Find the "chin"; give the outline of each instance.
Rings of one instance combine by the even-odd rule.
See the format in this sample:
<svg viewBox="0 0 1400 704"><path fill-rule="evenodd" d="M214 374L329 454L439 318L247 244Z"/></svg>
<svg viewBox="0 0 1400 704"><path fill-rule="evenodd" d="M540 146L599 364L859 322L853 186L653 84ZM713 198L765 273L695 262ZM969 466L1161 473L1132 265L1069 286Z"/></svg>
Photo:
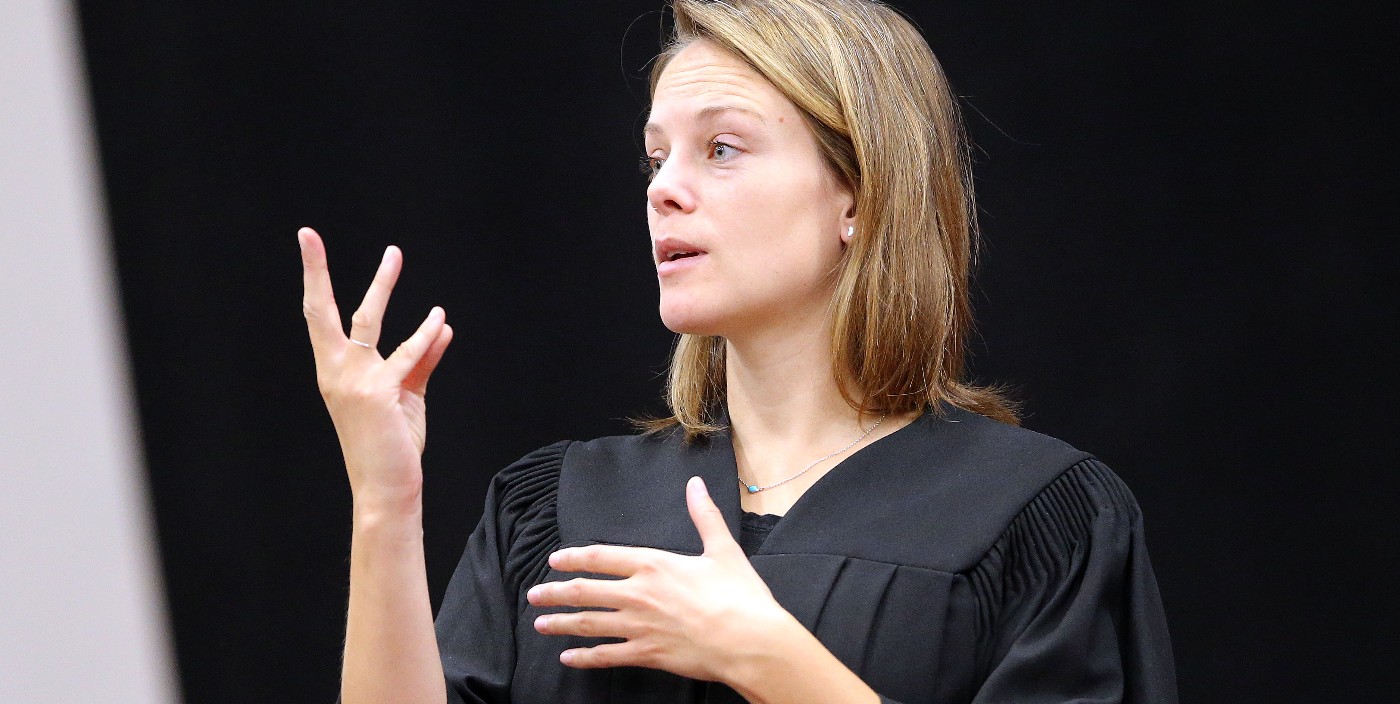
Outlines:
<svg viewBox="0 0 1400 704"><path fill-rule="evenodd" d="M722 336L722 326L715 321L689 316L668 315L664 310L661 314L663 324L671 331L678 334L683 334L713 336Z"/></svg>
<svg viewBox="0 0 1400 704"><path fill-rule="evenodd" d="M680 334L705 335L710 336L723 335L724 323L728 316L712 304L708 305L688 297L675 297L681 300L672 300L670 296L663 295L658 308L663 324L671 331Z"/></svg>

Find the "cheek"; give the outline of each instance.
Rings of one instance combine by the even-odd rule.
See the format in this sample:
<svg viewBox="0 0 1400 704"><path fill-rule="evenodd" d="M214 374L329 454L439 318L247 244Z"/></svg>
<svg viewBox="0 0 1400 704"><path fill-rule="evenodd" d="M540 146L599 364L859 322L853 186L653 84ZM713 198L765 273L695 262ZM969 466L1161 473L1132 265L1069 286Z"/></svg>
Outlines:
<svg viewBox="0 0 1400 704"><path fill-rule="evenodd" d="M733 245L738 261L730 262L733 273L742 277L745 286L777 294L782 291L808 292L819 286L839 259L841 252L840 239L824 212L812 204L817 197L811 191L803 190L799 192L774 192L762 207L756 208L735 227L742 234Z"/></svg>
<svg viewBox="0 0 1400 704"><path fill-rule="evenodd" d="M735 310L790 310L816 303L824 303L824 299L818 300L830 286L829 272L836 263L833 253L820 246L810 231L756 231L751 238L725 252L725 256L716 259L703 281L707 300L713 305Z"/></svg>
<svg viewBox="0 0 1400 704"><path fill-rule="evenodd" d="M829 276L841 257L841 242L829 211L820 205L826 198L817 186L782 170L772 173L755 173L707 194L710 203L724 203L723 209L712 210L710 223L715 252L703 267L661 284L661 310L663 319L672 330L714 334L736 320L812 305L823 305L832 280Z"/></svg>

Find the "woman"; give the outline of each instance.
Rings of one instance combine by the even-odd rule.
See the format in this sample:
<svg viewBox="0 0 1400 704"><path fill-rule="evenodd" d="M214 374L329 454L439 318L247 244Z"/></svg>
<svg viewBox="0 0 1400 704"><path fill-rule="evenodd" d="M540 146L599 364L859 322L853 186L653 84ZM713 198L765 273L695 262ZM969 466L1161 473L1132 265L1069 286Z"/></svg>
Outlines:
<svg viewBox="0 0 1400 704"><path fill-rule="evenodd" d="M1119 479L1089 454L1015 426L1015 416L998 394L963 381L974 223L964 146L954 100L924 39L897 12L868 0L675 0L676 32L652 73L652 106L645 130L648 214L664 324L680 335L667 388L672 417L649 422L647 434L551 444L498 473L434 626L423 567L421 501L425 387L453 334L438 308L386 360L376 352L382 315L402 262L391 246L345 336L333 301L323 245L314 231L299 232L305 268L305 308L322 390L342 444L354 498L351 582L342 697L353 702L950 702L1175 701L1171 653L1136 503Z"/></svg>

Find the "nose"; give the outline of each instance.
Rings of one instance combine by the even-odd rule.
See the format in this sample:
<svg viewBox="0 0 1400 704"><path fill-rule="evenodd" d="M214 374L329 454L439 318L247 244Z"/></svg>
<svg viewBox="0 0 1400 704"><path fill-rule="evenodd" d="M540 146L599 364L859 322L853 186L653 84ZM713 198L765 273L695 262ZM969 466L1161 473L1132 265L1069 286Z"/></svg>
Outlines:
<svg viewBox="0 0 1400 704"><path fill-rule="evenodd" d="M647 197L650 209L659 215L672 213L693 211L696 199L692 187L676 154L666 159L647 188Z"/></svg>

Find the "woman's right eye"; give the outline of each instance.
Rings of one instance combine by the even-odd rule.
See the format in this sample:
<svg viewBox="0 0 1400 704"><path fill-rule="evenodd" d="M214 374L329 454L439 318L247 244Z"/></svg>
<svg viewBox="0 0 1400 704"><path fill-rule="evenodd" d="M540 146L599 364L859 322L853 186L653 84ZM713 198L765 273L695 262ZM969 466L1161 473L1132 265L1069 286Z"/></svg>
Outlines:
<svg viewBox="0 0 1400 704"><path fill-rule="evenodd" d="M640 172L647 176L649 180L655 176L664 162L662 158L645 155L640 157L639 162L639 168Z"/></svg>

